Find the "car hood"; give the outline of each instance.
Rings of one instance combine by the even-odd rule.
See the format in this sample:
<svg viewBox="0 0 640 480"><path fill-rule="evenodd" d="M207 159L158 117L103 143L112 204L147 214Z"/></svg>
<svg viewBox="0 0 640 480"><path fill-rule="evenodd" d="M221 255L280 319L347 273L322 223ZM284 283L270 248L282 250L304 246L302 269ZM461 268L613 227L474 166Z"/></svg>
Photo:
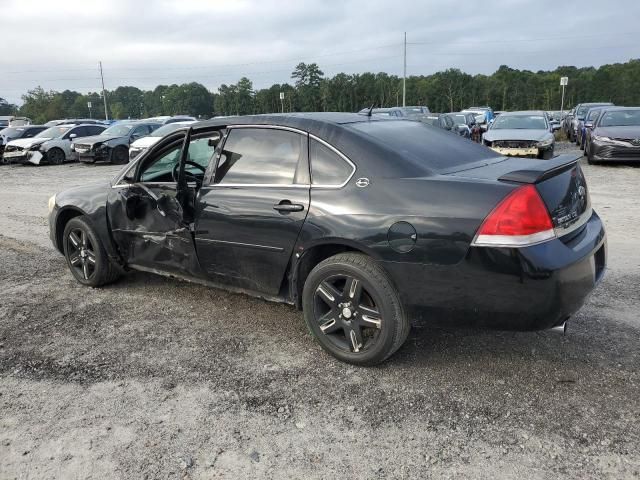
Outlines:
<svg viewBox="0 0 640 480"><path fill-rule="evenodd" d="M627 139L631 140L640 138L640 126L613 126L609 127L597 127L597 135L604 136L612 138Z"/></svg>
<svg viewBox="0 0 640 480"><path fill-rule="evenodd" d="M488 141L505 140L540 140L552 134L547 130L541 129L491 129L484 134L484 139Z"/></svg>
<svg viewBox="0 0 640 480"><path fill-rule="evenodd" d="M139 139L135 141L131 144L131 147L136 148L148 148L152 146L158 142L162 137L147 136Z"/></svg>
<svg viewBox="0 0 640 480"><path fill-rule="evenodd" d="M52 138L29 138L25 139L20 139L12 140L6 144L9 145L16 146L25 149L37 144L41 144L47 141L52 140Z"/></svg>
<svg viewBox="0 0 640 480"><path fill-rule="evenodd" d="M75 143L85 145L93 145L119 139L124 139L127 137L121 136L99 135L95 135L97 136L92 136L79 138L74 140Z"/></svg>

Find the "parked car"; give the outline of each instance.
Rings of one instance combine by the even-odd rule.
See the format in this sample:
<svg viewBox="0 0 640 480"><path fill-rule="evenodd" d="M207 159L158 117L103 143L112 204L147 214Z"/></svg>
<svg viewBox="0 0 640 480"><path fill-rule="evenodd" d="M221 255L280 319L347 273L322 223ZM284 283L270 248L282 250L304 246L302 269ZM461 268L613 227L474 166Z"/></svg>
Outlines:
<svg viewBox="0 0 640 480"><path fill-rule="evenodd" d="M32 138L27 138L10 141L5 147L4 160L10 163L16 163L40 165L42 163L61 164L69 160L75 160L75 156L72 152L70 144L77 139L95 135L103 131L105 127L101 125L63 125L46 128Z"/></svg>
<svg viewBox="0 0 640 480"><path fill-rule="evenodd" d="M158 123L162 125L179 122L191 121L193 122L198 120L195 117L182 115L177 115L175 116L160 116L147 118L142 121L146 121L144 122Z"/></svg>
<svg viewBox="0 0 640 480"><path fill-rule="evenodd" d="M126 164L129 160L129 148L130 144L137 140L146 136L158 128L161 124L136 121L120 122L114 124L105 130L99 135L82 139L80 142L74 142L73 149L78 155L78 160L87 163L93 163L97 161L108 161L115 164Z"/></svg>
<svg viewBox="0 0 640 480"><path fill-rule="evenodd" d="M9 142L13 140L26 138L30 138L34 136L47 128L46 126L32 125L27 126L9 127L0 130L0 158L4 163L3 154L5 145Z"/></svg>
<svg viewBox="0 0 640 480"><path fill-rule="evenodd" d="M615 161L624 162L631 161L636 162L640 161L640 107L606 107L593 125L588 129L588 136L585 147L585 153L590 164Z"/></svg>
<svg viewBox="0 0 640 480"><path fill-rule="evenodd" d="M388 116L398 118L412 119L411 118L419 119L430 113L429 108L425 106L409 106L407 107L398 107L376 108L371 110L372 115ZM368 114L370 109L371 108L364 108L358 113L363 114Z"/></svg>
<svg viewBox="0 0 640 480"><path fill-rule="evenodd" d="M553 157L555 142L553 127L549 123L546 113L542 111L519 111L517 112L506 112L497 117L483 137L483 144L504 156L532 157L534 158L549 159Z"/></svg>
<svg viewBox="0 0 640 480"><path fill-rule="evenodd" d="M569 140L576 143L576 145L579 145L578 140L578 133L581 129L584 121L585 116L589 109L593 107L607 106L611 106L614 104L610 102L604 102L596 103L592 102L590 103L583 103L576 105L574 114L571 123L569 131Z"/></svg>
<svg viewBox="0 0 640 480"><path fill-rule="evenodd" d="M458 133L465 138L473 139L474 141L479 142L481 137L482 132L479 124L477 123L475 115L470 113L457 112L453 112L447 114L454 122L458 127Z"/></svg>
<svg viewBox="0 0 640 480"><path fill-rule="evenodd" d="M459 135L460 129L459 125L447 114L442 114L432 113L421 118L420 121L426 124L440 128L451 132Z"/></svg>
<svg viewBox="0 0 640 480"><path fill-rule="evenodd" d="M12 115L9 116L0 116L0 128L5 128L9 126L12 119L16 118Z"/></svg>
<svg viewBox="0 0 640 480"><path fill-rule="evenodd" d="M481 126L482 130L486 131L491 123L495 117L494 113L491 107L485 106L480 107L470 107L466 109L462 110L462 112L467 113L473 113L476 117L477 123Z"/></svg>
<svg viewBox="0 0 640 480"><path fill-rule="evenodd" d="M377 364L392 355L407 339L411 319L432 318L436 311L453 323L457 317L485 326L525 330L564 328L565 321L578 310L606 270L606 237L602 222L591 207L586 182L577 159L567 155L548 161L503 158L493 151L419 122L341 113L264 115L205 121L165 137L120 172L111 182L66 190L49 199L50 240L63 255L75 280L93 288L115 281L125 269L143 270L219 286L302 307L307 325L323 349L341 360L360 365Z"/></svg>
<svg viewBox="0 0 640 480"><path fill-rule="evenodd" d="M185 121L181 122L176 122L165 124L146 136L134 141L129 147L129 162L135 158L140 154L145 151L159 141L164 136L188 125L195 123L195 121Z"/></svg>
<svg viewBox="0 0 640 480"><path fill-rule="evenodd" d="M51 120L46 123L45 122L45 126L53 126L74 124L78 125L79 124L93 124L102 125L104 121L91 119L73 118L70 119L61 119Z"/></svg>
<svg viewBox="0 0 640 480"><path fill-rule="evenodd" d="M571 109L565 116L561 123L561 128L564 133L565 133L566 137L570 139L570 132L572 128L572 125L575 112L575 109Z"/></svg>
<svg viewBox="0 0 640 480"><path fill-rule="evenodd" d="M581 149L584 150L587 131L589 129L593 126L604 107L594 107L589 109L585 115L585 120L580 123L581 128L577 136L577 141L579 144Z"/></svg>

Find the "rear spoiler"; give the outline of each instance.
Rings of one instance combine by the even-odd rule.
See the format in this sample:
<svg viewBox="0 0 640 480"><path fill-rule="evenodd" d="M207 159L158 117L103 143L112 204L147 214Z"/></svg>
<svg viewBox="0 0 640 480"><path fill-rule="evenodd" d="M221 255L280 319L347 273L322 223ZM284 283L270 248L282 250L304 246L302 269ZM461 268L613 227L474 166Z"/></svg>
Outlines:
<svg viewBox="0 0 640 480"><path fill-rule="evenodd" d="M539 161L535 167L524 170L516 170L503 175L498 178L498 181L523 183L528 184L536 184L572 168L581 158L583 154L563 154L547 161Z"/></svg>

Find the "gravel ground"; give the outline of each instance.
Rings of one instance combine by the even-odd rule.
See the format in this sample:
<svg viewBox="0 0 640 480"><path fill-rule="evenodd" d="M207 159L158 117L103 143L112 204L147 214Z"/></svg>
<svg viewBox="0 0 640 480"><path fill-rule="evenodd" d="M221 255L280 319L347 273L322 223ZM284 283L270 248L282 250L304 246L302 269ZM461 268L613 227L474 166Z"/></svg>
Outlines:
<svg viewBox="0 0 640 480"><path fill-rule="evenodd" d="M74 282L63 260L49 243L46 218L47 198L58 190L113 176L115 167L76 165L57 167L0 166L0 478L32 479L121 478L448 478L605 479L640 478L640 362L639 353L640 265L638 207L640 195L640 169L630 166L585 166L593 203L608 228L609 269L604 280L570 324L566 338L549 332L519 333L433 328L426 324L416 325L404 347L381 367L362 369L339 363L322 352L305 330L301 314L290 307L146 274L132 274L106 289L87 289ZM557 150L572 150L568 143Z"/></svg>

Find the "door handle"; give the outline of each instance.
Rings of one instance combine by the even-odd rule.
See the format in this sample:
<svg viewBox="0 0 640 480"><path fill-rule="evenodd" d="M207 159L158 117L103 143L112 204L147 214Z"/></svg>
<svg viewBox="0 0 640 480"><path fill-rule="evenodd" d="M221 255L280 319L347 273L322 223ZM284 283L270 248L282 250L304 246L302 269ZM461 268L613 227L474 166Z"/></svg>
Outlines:
<svg viewBox="0 0 640 480"><path fill-rule="evenodd" d="M274 210L276 210L282 213L304 211L304 205L300 204L293 204L288 201L282 201L282 202L273 206Z"/></svg>

